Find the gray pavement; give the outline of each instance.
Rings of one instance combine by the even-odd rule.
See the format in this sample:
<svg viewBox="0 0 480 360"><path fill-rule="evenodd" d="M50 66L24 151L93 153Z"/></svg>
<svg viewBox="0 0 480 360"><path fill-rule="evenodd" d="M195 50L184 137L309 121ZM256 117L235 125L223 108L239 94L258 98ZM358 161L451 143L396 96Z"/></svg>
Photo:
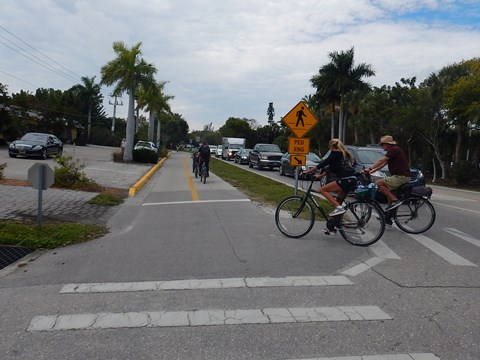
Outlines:
<svg viewBox="0 0 480 360"><path fill-rule="evenodd" d="M108 147L91 145L83 147L69 145L65 145L64 154L69 155L83 163L85 167L82 171L91 179L103 186L121 189L127 191L153 167L147 164L119 163L112 162L112 153L119 149ZM44 220L55 221L72 221L81 223L106 224L109 218L118 210L119 206L92 205L87 202L98 193L91 192L67 190L63 189L50 188L42 192L42 215ZM0 219L9 219L22 220L26 219L35 220L38 212L38 190L31 187L4 185L0 185L0 197L2 205L0 209ZM46 164L54 169L57 165L52 158L45 161L36 159L18 158L12 159L8 157L8 152L6 148L0 148L0 163L8 163L3 176L8 179L28 180L28 169L34 164L38 162Z"/></svg>

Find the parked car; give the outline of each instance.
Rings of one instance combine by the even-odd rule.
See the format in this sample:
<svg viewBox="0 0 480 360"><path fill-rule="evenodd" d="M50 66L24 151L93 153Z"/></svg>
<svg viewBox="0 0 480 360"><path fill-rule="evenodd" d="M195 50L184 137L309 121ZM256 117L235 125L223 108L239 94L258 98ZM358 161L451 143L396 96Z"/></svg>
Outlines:
<svg viewBox="0 0 480 360"><path fill-rule="evenodd" d="M222 145L217 145L216 151L215 153L215 157L217 157L217 158L222 156L222 154L223 150Z"/></svg>
<svg viewBox="0 0 480 360"><path fill-rule="evenodd" d="M292 155L286 152L281 159L281 163L279 169L279 174L282 175L295 176L295 169L299 166L295 166L290 164ZM311 152L306 155L306 164L300 167L300 172L308 170L316 166L321 160L317 154Z"/></svg>
<svg viewBox="0 0 480 360"><path fill-rule="evenodd" d="M236 153L234 158L234 162L240 164L248 164L249 155L252 149L241 148L237 153Z"/></svg>
<svg viewBox="0 0 480 360"><path fill-rule="evenodd" d="M49 156L57 155L55 156L61 156L63 152L63 143L55 135L44 133L37 133L31 132L24 135L19 139L14 141L9 144L9 156L13 158L18 156L33 157L39 157L46 160Z"/></svg>
<svg viewBox="0 0 480 360"><path fill-rule="evenodd" d="M156 146L153 142L145 141L138 141L134 147L134 150L145 149L153 151L158 152L158 148Z"/></svg>
<svg viewBox="0 0 480 360"><path fill-rule="evenodd" d="M255 145L249 155L249 159L248 163L250 168L257 166L260 171L264 167L268 167L272 169L280 166L280 160L283 154L280 148L275 144L270 144L260 143Z"/></svg>

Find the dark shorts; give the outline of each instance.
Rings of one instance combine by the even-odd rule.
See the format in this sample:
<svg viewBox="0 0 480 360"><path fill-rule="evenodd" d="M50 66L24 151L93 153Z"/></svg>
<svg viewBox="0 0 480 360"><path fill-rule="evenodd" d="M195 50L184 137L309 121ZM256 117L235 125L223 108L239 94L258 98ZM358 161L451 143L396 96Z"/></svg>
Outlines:
<svg viewBox="0 0 480 360"><path fill-rule="evenodd" d="M340 186L340 188L345 191L350 191L354 190L357 186L357 179L355 176L351 176L349 177L341 178L337 180L336 179L336 183Z"/></svg>

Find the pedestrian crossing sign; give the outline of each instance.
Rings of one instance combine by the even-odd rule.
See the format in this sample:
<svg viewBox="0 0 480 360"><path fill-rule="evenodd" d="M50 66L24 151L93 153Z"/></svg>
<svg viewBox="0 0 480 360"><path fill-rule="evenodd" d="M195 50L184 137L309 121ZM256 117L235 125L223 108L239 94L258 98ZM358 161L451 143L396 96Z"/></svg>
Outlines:
<svg viewBox="0 0 480 360"><path fill-rule="evenodd" d="M304 102L300 101L291 111L284 116L282 120L285 125L290 129L297 138L301 138L317 124L317 120L313 114Z"/></svg>

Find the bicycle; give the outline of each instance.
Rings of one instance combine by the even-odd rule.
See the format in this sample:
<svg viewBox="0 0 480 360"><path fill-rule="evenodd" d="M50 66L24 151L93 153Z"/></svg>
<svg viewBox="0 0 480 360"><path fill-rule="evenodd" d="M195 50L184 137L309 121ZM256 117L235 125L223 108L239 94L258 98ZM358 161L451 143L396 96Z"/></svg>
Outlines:
<svg viewBox="0 0 480 360"><path fill-rule="evenodd" d="M307 175L305 179L310 182L303 196L296 195L290 196L281 201L276 210L275 215L275 222L280 232L286 236L292 238L299 238L309 233L313 227L315 222L314 206L322 216L326 219L327 225L325 232L327 235L338 230L344 239L351 244L359 246L368 246L373 244L381 238L385 229L385 222L382 209L374 202L368 199L349 201L346 200L348 194L338 199L343 201L346 212L338 216L330 217L312 193L312 188L315 178L313 175Z"/></svg>
<svg viewBox="0 0 480 360"><path fill-rule="evenodd" d="M198 178L199 171L198 166L198 162L194 162L193 167L193 171L196 179L197 178Z"/></svg>
<svg viewBox="0 0 480 360"><path fill-rule="evenodd" d="M408 183L393 191L400 202L401 200L401 205L391 210L386 211L380 206L380 202L376 199L372 200L381 208L384 214L386 224L391 225L395 222L399 229L407 233L413 234L417 234L425 232L433 226L436 218L436 211L429 199L432 193L431 188L423 186L415 186L415 184ZM371 178L368 174L362 173L363 178L359 182L363 184L371 183Z"/></svg>
<svg viewBox="0 0 480 360"><path fill-rule="evenodd" d="M205 185L206 181L207 175L207 170L205 161L203 161L201 166L200 169L200 181L204 183Z"/></svg>

